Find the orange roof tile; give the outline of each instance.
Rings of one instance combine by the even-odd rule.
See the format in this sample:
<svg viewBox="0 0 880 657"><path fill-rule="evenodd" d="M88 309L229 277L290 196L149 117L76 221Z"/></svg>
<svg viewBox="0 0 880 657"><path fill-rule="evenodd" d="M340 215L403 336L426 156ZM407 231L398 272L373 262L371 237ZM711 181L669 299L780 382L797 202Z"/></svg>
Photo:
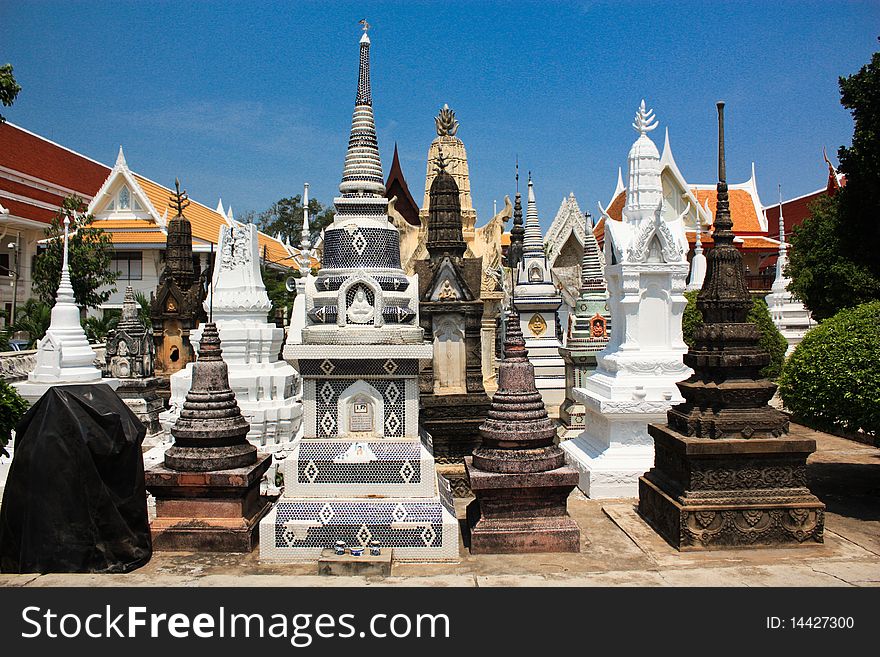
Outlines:
<svg viewBox="0 0 880 657"><path fill-rule="evenodd" d="M107 231L111 238L114 244L165 244L166 240L166 235L160 231L115 231Z"/></svg>
<svg viewBox="0 0 880 657"><path fill-rule="evenodd" d="M504 246L509 246L511 241L511 237L509 232L506 232L501 234L501 245Z"/></svg>
<svg viewBox="0 0 880 657"><path fill-rule="evenodd" d="M752 198L748 191L743 189L729 189L729 196L731 217L733 221L733 230L735 234L764 232L756 212ZM714 217L717 205L717 189L695 189L691 189L701 206L708 200L710 214Z"/></svg>
<svg viewBox="0 0 880 657"><path fill-rule="evenodd" d="M97 219L94 226L106 230L122 230L161 231L158 225L149 220L139 219Z"/></svg>
<svg viewBox="0 0 880 657"><path fill-rule="evenodd" d="M622 221L622 211L626 201L626 189L617 195L606 210L606 212L613 220Z"/></svg>

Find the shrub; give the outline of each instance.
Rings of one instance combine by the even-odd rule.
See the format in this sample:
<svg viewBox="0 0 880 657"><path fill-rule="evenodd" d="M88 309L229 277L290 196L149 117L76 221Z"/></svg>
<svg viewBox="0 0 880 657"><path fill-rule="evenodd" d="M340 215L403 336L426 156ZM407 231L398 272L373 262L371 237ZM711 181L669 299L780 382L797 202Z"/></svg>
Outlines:
<svg viewBox="0 0 880 657"><path fill-rule="evenodd" d="M28 409L28 404L18 393L15 388L4 381L0 380L0 452L6 453L4 448L11 438L11 432L15 427L18 422Z"/></svg>
<svg viewBox="0 0 880 657"><path fill-rule="evenodd" d="M756 296L753 299L753 306L748 315L748 320L756 324L760 334L759 346L770 353L771 359L770 363L760 371L762 376L772 380L777 378L781 372L788 344L773 322L766 303L762 297ZM701 325L703 321L702 315L696 306L696 299L699 291L685 292L688 303L683 314L682 323L684 341L692 348L694 341L694 333L697 327Z"/></svg>
<svg viewBox="0 0 880 657"><path fill-rule="evenodd" d="M862 430L875 439L880 431L880 305L879 300L841 311L810 330L786 363L780 382L780 393L787 408L796 418L818 429L843 429L849 431Z"/></svg>

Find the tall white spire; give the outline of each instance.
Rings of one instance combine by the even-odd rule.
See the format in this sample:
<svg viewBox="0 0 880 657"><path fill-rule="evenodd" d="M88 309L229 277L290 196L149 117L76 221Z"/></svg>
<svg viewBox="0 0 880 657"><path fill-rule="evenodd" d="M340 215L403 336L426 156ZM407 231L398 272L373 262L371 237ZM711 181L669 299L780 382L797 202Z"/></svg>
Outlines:
<svg viewBox="0 0 880 657"><path fill-rule="evenodd" d="M369 57L370 41L366 31L369 26L364 22L364 33L360 40L360 56L358 84L349 142L342 179L339 189L343 197L358 196L382 197L385 192L384 181L378 147L372 104L370 81L370 61Z"/></svg>
<svg viewBox="0 0 880 657"><path fill-rule="evenodd" d="M707 260L702 248L701 237L702 229L699 223L699 214L697 214L698 219L697 226L695 248L691 263L690 278L687 286L687 290L700 290L702 288L707 270Z"/></svg>
<svg viewBox="0 0 880 657"><path fill-rule="evenodd" d="M532 253L539 252L543 253L543 243L533 184L531 176L531 172L529 172L528 183L527 209L523 247L523 253Z"/></svg>
<svg viewBox="0 0 880 657"><path fill-rule="evenodd" d="M74 294L69 273L69 227L70 221L69 217L65 216L64 221L63 256L60 281L58 290L56 296L56 304L60 302L75 304L75 299Z"/></svg>

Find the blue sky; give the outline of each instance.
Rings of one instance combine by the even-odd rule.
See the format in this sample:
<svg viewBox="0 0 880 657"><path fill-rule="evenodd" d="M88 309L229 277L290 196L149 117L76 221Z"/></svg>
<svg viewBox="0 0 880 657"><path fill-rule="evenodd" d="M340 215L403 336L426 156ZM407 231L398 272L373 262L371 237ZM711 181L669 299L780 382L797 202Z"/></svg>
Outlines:
<svg viewBox="0 0 880 657"><path fill-rule="evenodd" d="M360 18L371 22L373 97L383 164L387 175L396 141L412 195L421 204L428 146L435 135L433 117L445 102L456 112L469 157L472 191L481 224L491 216L492 202L514 192L514 158L518 155L522 174L533 170L539 210L547 227L565 194L573 190L584 210L608 201L635 134L629 124L643 96L661 123L653 135L661 149L666 126L679 167L690 183L715 181L715 100L726 100L728 176L731 183L746 180L754 160L762 202L773 203L779 182L786 198L806 193L824 184L823 145L836 162L836 149L851 140L852 118L839 104L837 77L856 72L878 48L880 2L859 2L414 2L46 2L6 0L0 3L0 62L11 61L23 90L13 107L2 110L10 121L110 165L121 143L133 170L169 186L178 175L192 197L213 207L220 195L235 211L262 210L279 198L299 193L307 180L314 196L327 205L338 191L355 93Z"/></svg>

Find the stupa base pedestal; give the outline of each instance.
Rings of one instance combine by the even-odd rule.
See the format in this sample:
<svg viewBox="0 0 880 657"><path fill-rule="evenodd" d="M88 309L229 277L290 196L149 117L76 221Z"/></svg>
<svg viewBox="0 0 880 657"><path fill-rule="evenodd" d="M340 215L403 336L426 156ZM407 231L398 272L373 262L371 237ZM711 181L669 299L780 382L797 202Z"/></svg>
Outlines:
<svg viewBox="0 0 880 657"><path fill-rule="evenodd" d="M467 481L463 459L482 443L478 428L488 415L491 402L485 394L455 394L453 395L422 395L420 399L422 405L420 413L423 427L431 437L437 470L450 484L454 497L468 497L472 494Z"/></svg>
<svg viewBox="0 0 880 657"><path fill-rule="evenodd" d="M566 466L548 471L523 474L508 474L483 471L474 467L472 458L468 457L464 460L469 482L476 499L467 506L467 520L470 531L470 550L472 554L487 554L580 552L580 530L567 511L567 498L578 482L578 472Z"/></svg>
<svg viewBox="0 0 880 657"><path fill-rule="evenodd" d="M680 551L765 547L793 547L823 543L825 505L806 488L806 459L816 449L815 440L789 437L766 439L705 439L689 438L660 425L650 425L649 430L655 441L656 466L639 479L639 513L667 542Z"/></svg>
<svg viewBox="0 0 880 657"><path fill-rule="evenodd" d="M258 545L259 522L271 507L269 501L260 496L260 482L272 459L270 454L258 454L256 463L246 467L219 471L191 472L172 470L161 464L148 469L145 474L147 490L156 498L156 517L151 524L154 550L212 552L250 552Z"/></svg>
<svg viewBox="0 0 880 657"><path fill-rule="evenodd" d="M579 473L577 487L590 499L601 499L633 497L638 496L638 478L652 466L654 457L653 449L650 443L632 444L611 443L610 445L600 445L591 437L581 436L561 442L560 446L566 455L566 463ZM646 435L640 437L650 440L645 431L643 423L638 429Z"/></svg>
<svg viewBox="0 0 880 657"><path fill-rule="evenodd" d="M127 379L121 380L116 392L128 407L147 428L147 436L152 436L163 431L159 421L159 415L164 409L163 401L157 392L159 379L152 377L147 379Z"/></svg>

